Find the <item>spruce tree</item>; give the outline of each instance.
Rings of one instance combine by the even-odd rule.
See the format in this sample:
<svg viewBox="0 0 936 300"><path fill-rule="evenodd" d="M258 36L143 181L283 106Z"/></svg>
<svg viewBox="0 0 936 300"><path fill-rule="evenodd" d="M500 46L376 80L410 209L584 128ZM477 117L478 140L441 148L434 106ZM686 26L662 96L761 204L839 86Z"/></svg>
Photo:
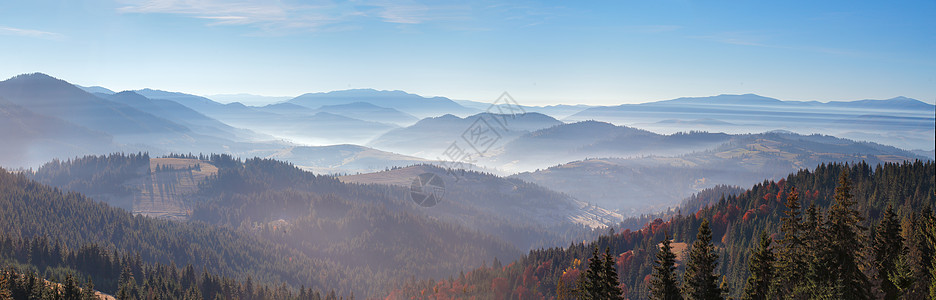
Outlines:
<svg viewBox="0 0 936 300"><path fill-rule="evenodd" d="M136 298L137 294L137 289L136 282L131 271L129 266L125 266L122 271L118 282L119 286L116 297L119 299L131 299Z"/></svg>
<svg viewBox="0 0 936 300"><path fill-rule="evenodd" d="M841 174L838 185L835 190L834 202L829 210L825 226L828 232L828 242L830 258L834 265L831 274L833 279L832 286L833 296L837 298L862 299L869 299L868 280L859 267L859 250L863 248L862 236L863 228L858 224L862 219L859 212L853 207L857 205L851 192L851 183L846 167Z"/></svg>
<svg viewBox="0 0 936 300"><path fill-rule="evenodd" d="M99 298L96 294L94 289L94 285L91 278L89 276L84 286L81 291L81 299L84 300L95 300Z"/></svg>
<svg viewBox="0 0 936 300"><path fill-rule="evenodd" d="M794 287L794 295L802 296L813 299L829 299L833 297L833 292L831 288L832 277L831 270L834 266L830 258L831 252L827 243L828 238L824 226L823 217L818 207L813 203L806 209L803 227L803 239L807 255L805 258L807 262L807 267L805 279L805 284Z"/></svg>
<svg viewBox="0 0 936 300"><path fill-rule="evenodd" d="M652 277L650 281L650 285L651 299L668 300L682 300L680 292L675 263L676 256L672 251L670 237L666 233L663 241L662 241L660 249L657 253L654 263Z"/></svg>
<svg viewBox="0 0 936 300"><path fill-rule="evenodd" d="M587 269L584 275L584 280L580 288L579 294L584 299L601 299L602 291L602 285L601 270L603 267L602 258L598 251L597 246L595 246Z"/></svg>
<svg viewBox="0 0 936 300"><path fill-rule="evenodd" d="M617 300L618 299L623 300L623 292L620 287L620 283L615 264L615 259L610 253L610 248L606 248L604 255L602 274L604 285L603 289L605 294L603 299Z"/></svg>
<svg viewBox="0 0 936 300"><path fill-rule="evenodd" d="M904 251L903 240L900 234L900 226L893 208L889 204L875 230L873 242L870 250L872 258L872 270L875 270L874 281L880 285L880 289L883 294L883 299L890 300L899 298L899 289L896 281L904 281L897 273L898 259Z"/></svg>
<svg viewBox="0 0 936 300"><path fill-rule="evenodd" d="M79 286L77 282L70 272L66 274L65 282L63 286L62 295L63 299L68 300L77 300L81 299L81 291Z"/></svg>
<svg viewBox="0 0 936 300"><path fill-rule="evenodd" d="M762 231L760 235L758 246L751 255L749 262L750 275L747 280L742 299L764 300L771 299L771 289L774 273L773 266L775 258L771 245L771 241L766 231Z"/></svg>
<svg viewBox="0 0 936 300"><path fill-rule="evenodd" d="M607 248L603 255L599 253L596 245L593 251L592 257L589 261L588 269L584 276L584 280L579 289L578 293L582 299L590 300L593 299L622 299L622 292L619 286L616 269L614 267L614 261Z"/></svg>
<svg viewBox="0 0 936 300"><path fill-rule="evenodd" d="M801 206L797 191L794 189L790 192L785 205L787 209L784 213L785 217L781 217L781 224L780 228L782 237L779 241L779 249L777 254L776 273L775 275L774 294L785 295L790 298L797 299L801 299L805 297L795 287L801 286L802 278L806 275L808 266L806 261L807 253L803 230L804 228Z"/></svg>
<svg viewBox="0 0 936 300"><path fill-rule="evenodd" d="M698 300L721 299L723 292L719 286L719 275L715 273L718 257L712 243L712 234L708 220L703 220L699 228L696 241L692 244L688 259L686 266L686 271L683 284L683 288L686 299Z"/></svg>

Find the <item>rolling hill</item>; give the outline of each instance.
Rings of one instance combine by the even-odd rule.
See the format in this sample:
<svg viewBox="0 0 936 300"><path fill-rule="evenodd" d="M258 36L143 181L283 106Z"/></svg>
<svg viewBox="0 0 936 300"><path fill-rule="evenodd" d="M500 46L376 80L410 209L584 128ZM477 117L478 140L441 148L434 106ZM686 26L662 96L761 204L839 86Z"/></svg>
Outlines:
<svg viewBox="0 0 936 300"><path fill-rule="evenodd" d="M442 278L463 269L476 267L493 258L516 259L520 252L514 243L545 238L558 239L556 234L510 220L498 220L489 215L460 212L471 223L495 227L503 231L480 231L422 210L401 196L407 189L387 186L348 184L329 176L314 175L283 162L262 159L238 160L226 155L195 157L181 156L150 159L146 154L91 156L64 162L52 162L27 175L35 180L34 186L86 193L98 199L123 207L129 203L133 213L98 203L72 192L71 197L83 197L79 204L56 204L66 211L49 213L47 206L32 206L18 202L4 207L0 228L12 228L26 236L45 233L55 238L69 234L68 242L78 244L87 241L123 247L132 238L131 249L142 252L143 259L159 262L194 263L198 269L206 265L210 271L242 279L250 276L271 283L283 282L295 287L302 285L322 290L333 288L346 295L352 292L359 296L370 297L387 288L398 285L415 276ZM115 229L95 230L80 222L106 223L110 226L126 226L127 235L109 235ZM103 207L117 216L117 222L86 214L96 210L84 206ZM47 229L29 229L32 222L63 225ZM75 218L57 219L73 208ZM510 233L525 240L504 240ZM188 254L207 258L203 261L193 261ZM212 239L219 243L211 247L202 243ZM0 190L0 200L13 195ZM28 223L19 218L36 218ZM123 218L137 225L125 225ZM14 212L18 217L6 218ZM534 190L524 195L534 196Z"/></svg>
<svg viewBox="0 0 936 300"><path fill-rule="evenodd" d="M930 150L936 141L936 106L905 97L880 100L836 101L824 103L815 101L784 101L752 94L685 98L636 104L594 107L589 108L563 119L568 122L592 120L604 121L619 125L634 126L660 133L670 133L689 130L734 133L754 133L782 129L807 134L816 133L869 141L896 146L900 148ZM693 122L703 118L708 122Z"/></svg>
<svg viewBox="0 0 936 300"><path fill-rule="evenodd" d="M463 118L448 114L433 118L426 118L410 126L392 130L374 139L366 145L373 148L437 160L452 160L443 158L444 151L451 146L453 142L459 143L461 148L471 151L473 156L476 152L482 152L486 155L491 155L497 151L507 142L531 131L561 124L561 122L551 117L537 113L531 113L512 115L498 115L487 113L483 113ZM472 135L472 131L485 134L479 135L487 140L478 142ZM473 141L479 148L472 150L468 141ZM483 150L491 150L490 154Z"/></svg>
<svg viewBox="0 0 936 300"><path fill-rule="evenodd" d="M358 102L365 102L379 107L392 108L419 118L434 117L446 114L453 114L463 116L478 113L478 110L466 108L447 98L441 97L428 98L400 91L381 91L370 89L354 89L350 90L335 91L324 93L309 93L301 95L290 100L288 102L315 109L324 106L352 104Z"/></svg>
<svg viewBox="0 0 936 300"><path fill-rule="evenodd" d="M376 172L399 166L406 166L431 162L425 159L382 151L362 146L346 144L341 145L319 146L298 146L268 151L256 151L252 153L267 158L290 162L305 170L321 174L329 174L342 173L347 174Z"/></svg>
<svg viewBox="0 0 936 300"><path fill-rule="evenodd" d="M829 136L815 135L806 136L790 133L771 132L762 134L718 135L718 139L727 138L723 143L711 149L672 156L647 155L627 158L595 158L571 162L532 172L518 173L514 177L536 183L603 207L620 210L622 214L628 216L659 211L676 205L678 201L700 190L720 184L748 186L765 179L775 180L786 174L823 163L864 161L873 164L925 158L908 151L873 143L859 142ZM682 139L692 138L690 133Z"/></svg>

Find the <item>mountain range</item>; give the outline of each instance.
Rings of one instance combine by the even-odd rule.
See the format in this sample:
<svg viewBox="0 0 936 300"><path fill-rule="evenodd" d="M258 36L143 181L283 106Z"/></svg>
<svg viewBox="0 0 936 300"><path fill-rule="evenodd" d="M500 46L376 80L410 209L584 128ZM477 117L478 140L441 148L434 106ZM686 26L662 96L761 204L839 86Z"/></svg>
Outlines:
<svg viewBox="0 0 936 300"><path fill-rule="evenodd" d="M591 107L562 120L569 122L575 121L598 120L620 125L633 126L661 133L670 133L689 130L734 133L754 133L781 129L807 134L816 133L881 143L908 149L932 149L936 139L936 106L912 99L901 97L883 100L836 101L825 103L814 101L784 101L752 94L739 95L723 95L708 97L684 98L638 104L627 104L616 106Z"/></svg>
<svg viewBox="0 0 936 300"><path fill-rule="evenodd" d="M746 170L750 178L768 178L817 163L868 158L874 161L933 158L934 106L906 98L829 103L786 101L750 94L678 99L616 106L522 106L510 116L483 111L503 111L482 103L441 97L424 97L403 92L365 89L306 94L283 102L261 106L249 106L236 102L225 104L197 95L151 89L115 92L103 87L79 87L41 73L22 75L0 82L0 112L5 113L4 139L15 145L3 148L0 163L10 167L33 167L53 159L119 151L164 155L172 153L224 153L242 157L259 157L286 160L305 169L330 174L367 173L425 163L487 171L503 176L513 175L574 196L575 200L595 204L628 215L668 206L702 188L718 184L745 185L747 176L723 177L713 176L729 165ZM663 188L625 178L645 178L650 181L679 183L650 203L636 201L641 192ZM795 134L793 132L839 132L838 138ZM915 145L924 150L909 152L880 145ZM603 181L602 188L586 188L589 180ZM781 167L782 173L765 173L768 166ZM741 156L723 154L747 151L753 155ZM541 111L568 116L560 120ZM662 180L679 173L681 180ZM600 179L592 179L584 174L602 174ZM773 150L766 141L783 145ZM642 169L669 170L653 173ZM886 141L878 144L855 141Z"/></svg>
<svg viewBox="0 0 936 300"><path fill-rule="evenodd" d="M777 180L789 173L810 168L821 163L840 162L894 163L928 159L914 153L889 146L820 135L803 135L779 131L756 134L729 135L725 134L693 133L663 136L646 135L648 142L631 144L627 139L607 142L613 149L628 149L615 146L616 142L638 146L631 156L605 157L592 156L588 159L566 163L539 170L517 174L513 177L536 183L610 209L618 210L626 217L663 210L675 206L683 199L701 190L719 185L748 186L763 180ZM654 149L669 149L684 148L684 154L667 156L653 154ZM691 151L693 145L705 145ZM534 153L529 147L528 152Z"/></svg>

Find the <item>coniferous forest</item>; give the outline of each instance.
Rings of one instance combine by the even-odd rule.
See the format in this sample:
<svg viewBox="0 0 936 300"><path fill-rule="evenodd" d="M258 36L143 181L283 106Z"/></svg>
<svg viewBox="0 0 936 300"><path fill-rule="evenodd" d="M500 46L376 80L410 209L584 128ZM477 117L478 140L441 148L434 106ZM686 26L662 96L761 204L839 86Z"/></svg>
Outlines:
<svg viewBox="0 0 936 300"><path fill-rule="evenodd" d="M871 166L864 163L818 165L814 171L802 170L778 181L765 181L741 192L723 185L690 198L684 206L700 208L690 213L680 208L653 220L637 230L611 228L595 239L559 247L533 249L518 259L498 260L496 254L480 268L465 269L443 280L412 276L383 282L380 288L347 288L380 279L367 269L394 267L378 253L355 252L375 248L321 248L314 245L291 244L290 236L307 234L310 238L343 230L347 226L371 219L377 221L430 225L439 236L456 235L462 240L491 243L482 249L496 248L496 240L440 225L402 212L397 219L385 220L380 211L390 209L346 199L380 199L378 187L346 185L328 176L313 175L282 163L260 159L241 161L225 156L200 157L207 164L221 166L219 173L198 186L202 201L194 204L191 221L181 222L144 217L35 180L86 192L122 191L117 179L137 170L146 154L83 158L75 163L98 166L90 182L61 179L70 171L90 169L56 163L32 173L0 170L0 259L5 267L0 278L0 296L16 299L86 299L96 297L92 290L126 299L332 299L353 297L403 299L727 299L924 299L936 294L936 216L931 209L934 203L934 163L921 161ZM298 212L301 228L249 227L250 221ZM341 268L337 262L312 258L331 251L350 251L348 257L368 257L353 268ZM417 272L437 272L415 265ZM327 221L336 214L347 217Z"/></svg>
<svg viewBox="0 0 936 300"><path fill-rule="evenodd" d="M570 299L589 298L597 281L608 292L612 276L598 276L594 274L611 274L605 264L611 260L617 279L615 289L620 289L622 298L636 299L926 299L936 295L934 252L936 248L936 217L932 209L935 199L934 163L917 161L873 166L864 163L819 165L814 171L803 170L778 181L766 181L736 195L719 196L715 199L693 199L714 204L689 214L679 213L654 220L639 230L610 231L593 242L571 244L567 247L535 250L515 262L474 269L449 280L414 282L392 292L391 297L424 299L481 298L506 299Z"/></svg>

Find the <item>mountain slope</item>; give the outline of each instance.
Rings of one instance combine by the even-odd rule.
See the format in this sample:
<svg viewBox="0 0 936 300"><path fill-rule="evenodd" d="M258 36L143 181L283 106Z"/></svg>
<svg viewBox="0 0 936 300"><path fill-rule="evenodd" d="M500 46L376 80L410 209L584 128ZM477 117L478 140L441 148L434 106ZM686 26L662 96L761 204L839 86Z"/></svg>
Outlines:
<svg viewBox="0 0 936 300"><path fill-rule="evenodd" d="M201 223L184 223L172 222L133 215L126 211L112 207L75 193L66 194L55 188L32 181L21 174L11 174L0 167L0 230L13 237L27 237L44 236L49 239L59 241L71 249L78 249L82 246L91 243L126 253L138 253L142 261L150 263L161 263L192 264L199 269L203 268L215 274L223 274L243 280L249 277L262 282L287 283L293 286L304 285L317 287L338 286L338 279L329 276L353 276L330 263L319 260L313 260L294 250L277 246L273 243L228 229L213 227Z"/></svg>
<svg viewBox="0 0 936 300"><path fill-rule="evenodd" d="M225 155L202 157L180 156L150 159L144 155L113 155L105 157L87 157L67 162L54 162L42 167L31 176L37 180L67 190L82 192L123 207L129 201L134 212L191 220L231 229L235 232L272 243L269 247L299 252L311 259L336 265L309 269L338 281L335 286L359 295L372 295L378 290L402 283L413 276L439 278L453 274L462 269L476 267L493 258L512 259L519 257L519 246L564 244L568 241L562 234L580 237L585 228L568 225L549 231L535 224L525 224L512 219L504 219L486 211L470 210L471 206L456 206L442 215L454 214L460 218L441 217L437 211L425 210L403 196L408 191L405 187L343 183L331 176L314 175L286 163L263 159L237 160ZM466 200L474 193L481 193L493 201L546 201L559 194L521 187L519 191L473 191L453 188L450 194ZM482 224L486 230L469 226Z"/></svg>
<svg viewBox="0 0 936 300"><path fill-rule="evenodd" d="M363 120L332 113L308 109L297 104L288 103L274 104L261 107L249 107L237 102L226 104L218 103L203 97L188 94L145 89L136 92L153 99L166 99L178 102L206 115L236 127L243 128L293 142L309 145L323 145L348 143L363 144L371 139L396 127L390 124Z"/></svg>
<svg viewBox="0 0 936 300"><path fill-rule="evenodd" d="M358 119L404 126L411 125L419 120L414 116L400 111L396 109L378 106L367 102L353 102L355 103L332 105L325 105L320 107L315 111L330 113Z"/></svg>
<svg viewBox="0 0 936 300"><path fill-rule="evenodd" d="M174 101L161 99L150 99L132 91L124 91L110 95L98 95L102 98L110 100L114 102L126 104L139 110L147 112L156 116L185 126L198 134L228 139L234 141L246 141L262 139L272 139L272 137L257 134L248 130L236 128L209 117Z"/></svg>
<svg viewBox="0 0 936 300"><path fill-rule="evenodd" d="M567 124L562 124L528 133L520 136L504 145L503 151L481 160L482 164L520 171L538 169L584 158L605 157L626 157L646 155L671 156L709 149L728 140L730 135L698 132L662 135L644 130L594 121L585 121Z"/></svg>
<svg viewBox="0 0 936 300"><path fill-rule="evenodd" d="M301 95L288 101L288 102L305 106L314 109L324 106L349 104L357 102L365 102L381 107L392 108L422 118L438 116L445 114L467 115L477 113L477 110L466 108L447 98L439 97L427 98L401 91L381 91L370 89L355 89L351 90L335 91L324 93L310 93Z"/></svg>
<svg viewBox="0 0 936 300"><path fill-rule="evenodd" d="M707 150L670 157L660 156L590 159L572 162L541 170L514 175L515 177L567 193L579 199L613 209L621 209L623 214L632 215L657 211L673 206L680 200L702 189L721 184L744 186L751 185L763 179L778 179L786 174L821 163L866 161L870 163L897 162L916 159L926 159L913 153L892 147L818 135L805 136L789 133L772 132L748 135L726 135L727 140L723 144ZM691 139L690 135L683 135L683 139Z"/></svg>
<svg viewBox="0 0 936 300"><path fill-rule="evenodd" d="M443 152L454 142L460 143L460 147L470 151L472 155L477 156L475 152L483 152L487 155L494 154L483 150L497 151L507 142L521 135L531 131L561 124L561 122L551 117L537 113L530 113L514 115L498 115L486 113L483 113L463 118L448 114L439 117L423 119L411 126L390 131L372 140L367 146L383 150L417 156L431 159L452 160L443 158ZM473 132L480 133L479 137L486 139L480 141L473 136ZM472 150L469 140L477 146L477 150Z"/></svg>
<svg viewBox="0 0 936 300"><path fill-rule="evenodd" d="M433 173L445 182L445 194L441 203L431 208L433 215L446 220L455 220L477 230L484 232L495 232L484 223L477 223L470 218L466 213L475 211L479 214L493 216L507 221L544 228L561 228L557 232L563 232L575 226L587 226L593 228L603 228L620 220L621 216L601 208L587 205L568 196L554 192L541 186L514 179L498 177L493 175L471 171L456 170L449 172L445 169L429 165L419 165L380 172L338 177L343 182L366 184L382 184L409 187L417 176L424 173ZM535 246L543 241L531 241Z"/></svg>
<svg viewBox="0 0 936 300"><path fill-rule="evenodd" d="M0 150L0 165L10 167L24 167L38 165L52 157L67 157L112 151L116 148L112 142L113 138L108 134L94 130L54 117L38 114L29 110L0 98L0 137L4 143Z"/></svg>
<svg viewBox="0 0 936 300"><path fill-rule="evenodd" d="M630 299L646 299L650 297L649 283L655 256L664 237L673 239L673 245L685 246L693 242L703 219L711 223L712 240L718 255L716 273L724 275L729 297L740 297L746 283L750 253L757 243L756 235L763 231L776 240L780 238L778 225L787 210L784 203L791 192L798 191L801 217L806 218L805 208L814 203L820 214L826 215L837 186L837 179L844 169L848 170L857 211L863 216L862 226L869 227L878 223L886 207L893 204L906 239L904 244L915 259L926 261L936 259L931 251L935 245L928 237L936 218L931 209L936 203L936 163L916 161L912 163L873 165L861 163L844 166L839 164L819 165L812 171L797 171L778 181L764 181L735 196L708 192L698 194L706 198L699 201L714 204L696 211L674 212L646 223L641 229L610 232L595 240L555 248L532 250L522 259L507 264L475 269L461 276L441 281L422 281L389 292L387 299L432 298L492 298L507 297L514 293L545 298L557 297L557 291L574 287L579 276L586 271L593 249L608 249L626 297ZM920 281L911 283L912 298L925 298L930 291L932 265L916 264L910 269ZM677 273L684 273L685 263L677 263ZM809 230L808 234L815 234L816 230ZM868 288L878 288L875 283Z"/></svg>
<svg viewBox="0 0 936 300"><path fill-rule="evenodd" d="M936 106L905 97L882 100L836 101L825 103L818 102L786 101L750 94L742 95L722 95L710 97L682 98L662 101L614 106L592 107L568 117L564 121L598 120L621 125L634 126L661 133L670 133L689 130L734 133L753 133L780 129L803 133L817 133L871 141L909 149L932 149L936 139ZM692 122L701 119L708 122Z"/></svg>
<svg viewBox="0 0 936 300"><path fill-rule="evenodd" d="M274 151L269 155L264 154L265 158L288 161L303 169L318 173L332 174L337 173L343 173L347 174L376 172L399 166L405 166L429 162L425 159L382 151L362 146L343 144L341 145L319 146L297 146ZM261 154L259 151L253 153Z"/></svg>
<svg viewBox="0 0 936 300"><path fill-rule="evenodd" d="M116 136L140 135L149 134L184 134L188 132L187 128L125 105L116 103L99 98L80 89L62 80L56 79L40 73L15 76L0 83L0 96L13 103L40 114L59 117L63 119L90 129L110 133Z"/></svg>

